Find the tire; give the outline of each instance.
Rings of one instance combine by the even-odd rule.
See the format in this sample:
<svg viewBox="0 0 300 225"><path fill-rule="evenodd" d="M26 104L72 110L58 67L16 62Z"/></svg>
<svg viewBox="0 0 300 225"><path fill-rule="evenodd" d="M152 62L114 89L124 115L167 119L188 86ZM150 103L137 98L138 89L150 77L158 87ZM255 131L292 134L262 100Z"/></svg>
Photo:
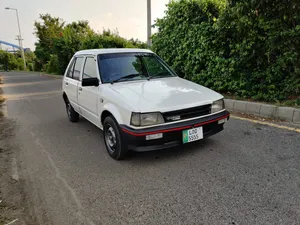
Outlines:
<svg viewBox="0 0 300 225"><path fill-rule="evenodd" d="M105 145L108 152L111 157L116 160L120 160L125 158L127 156L128 150L127 146L125 146L122 140L122 139L119 126L115 119L111 116L109 116L105 118L103 125L103 136Z"/></svg>
<svg viewBox="0 0 300 225"><path fill-rule="evenodd" d="M67 114L70 121L74 123L74 122L78 122L79 120L79 115L73 108L69 102L67 102L66 105Z"/></svg>

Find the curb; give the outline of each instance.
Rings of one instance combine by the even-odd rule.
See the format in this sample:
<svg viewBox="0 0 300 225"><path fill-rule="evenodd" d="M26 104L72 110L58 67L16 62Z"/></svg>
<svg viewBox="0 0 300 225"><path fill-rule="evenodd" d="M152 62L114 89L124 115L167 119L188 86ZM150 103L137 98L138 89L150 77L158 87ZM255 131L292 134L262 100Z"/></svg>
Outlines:
<svg viewBox="0 0 300 225"><path fill-rule="evenodd" d="M250 115L260 116L262 117L274 119L278 119L299 124L300 124L300 109L298 108L286 107L278 107L274 105L252 102L243 101L230 99L225 99L225 107L230 111L244 113Z"/></svg>

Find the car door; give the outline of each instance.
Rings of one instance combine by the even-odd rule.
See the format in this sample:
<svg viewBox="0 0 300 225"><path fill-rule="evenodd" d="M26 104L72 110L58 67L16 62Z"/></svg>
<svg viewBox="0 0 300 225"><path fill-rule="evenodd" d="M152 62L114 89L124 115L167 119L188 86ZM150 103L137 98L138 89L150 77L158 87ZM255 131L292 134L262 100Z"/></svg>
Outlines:
<svg viewBox="0 0 300 225"><path fill-rule="evenodd" d="M74 60L74 64L70 69L69 74L67 74L65 81L65 90L67 90L66 93L71 104L75 111L81 113L80 110L78 103L78 87L80 80L80 76L82 69L84 57L76 57Z"/></svg>
<svg viewBox="0 0 300 225"><path fill-rule="evenodd" d="M82 82L80 82L79 86L78 99L79 105L82 115L93 123L98 126L100 125L100 119L98 111L99 88L94 86L82 87ZM99 79L98 68L96 60L94 56L86 56L84 63L82 76L82 80L88 78L95 78Z"/></svg>

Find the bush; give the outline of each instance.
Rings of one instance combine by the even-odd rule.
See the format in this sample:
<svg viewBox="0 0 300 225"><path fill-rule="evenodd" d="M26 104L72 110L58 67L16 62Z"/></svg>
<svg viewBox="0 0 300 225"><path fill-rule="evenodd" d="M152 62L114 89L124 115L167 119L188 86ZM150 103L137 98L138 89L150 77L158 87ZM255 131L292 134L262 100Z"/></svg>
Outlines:
<svg viewBox="0 0 300 225"><path fill-rule="evenodd" d="M23 71L24 69L24 62L22 58L17 58L17 70Z"/></svg>
<svg viewBox="0 0 300 225"><path fill-rule="evenodd" d="M282 2L278 0L252 0L248 1L234 0L223 1L205 0L178 0L169 4L165 17L156 21L156 27L158 31L153 37L153 49L169 63L179 75L209 87L223 93L233 94L240 97L268 101L280 101L300 96L300 17L299 13L300 2L289 0Z"/></svg>
<svg viewBox="0 0 300 225"><path fill-rule="evenodd" d="M48 73L55 73L55 74L59 73L59 65L58 56L56 55L51 55L50 58L50 62L49 60L48 66L49 67L45 68Z"/></svg>
<svg viewBox="0 0 300 225"><path fill-rule="evenodd" d="M34 71L34 63L28 63L27 65L27 69L30 71Z"/></svg>
<svg viewBox="0 0 300 225"><path fill-rule="evenodd" d="M0 51L0 65L2 65L2 68L5 70L7 66L8 71L9 70L13 70L18 68L18 61L15 55L11 53L1 50Z"/></svg>
<svg viewBox="0 0 300 225"><path fill-rule="evenodd" d="M42 65L42 67L41 72L45 72L49 71L49 62Z"/></svg>

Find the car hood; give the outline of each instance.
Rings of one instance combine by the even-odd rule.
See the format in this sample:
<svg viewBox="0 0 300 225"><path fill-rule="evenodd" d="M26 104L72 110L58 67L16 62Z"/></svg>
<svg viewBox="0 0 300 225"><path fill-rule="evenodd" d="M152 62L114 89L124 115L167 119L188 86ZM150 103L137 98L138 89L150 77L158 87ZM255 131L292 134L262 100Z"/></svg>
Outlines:
<svg viewBox="0 0 300 225"><path fill-rule="evenodd" d="M127 102L129 104L137 110L137 112L153 112L157 111L164 112L193 107L202 105L207 104L212 104L216 100L222 98L222 96L214 91L197 84L181 78L177 77L171 78L164 78L148 80L139 81L123 82L115 83L109 87L121 95Z"/></svg>

